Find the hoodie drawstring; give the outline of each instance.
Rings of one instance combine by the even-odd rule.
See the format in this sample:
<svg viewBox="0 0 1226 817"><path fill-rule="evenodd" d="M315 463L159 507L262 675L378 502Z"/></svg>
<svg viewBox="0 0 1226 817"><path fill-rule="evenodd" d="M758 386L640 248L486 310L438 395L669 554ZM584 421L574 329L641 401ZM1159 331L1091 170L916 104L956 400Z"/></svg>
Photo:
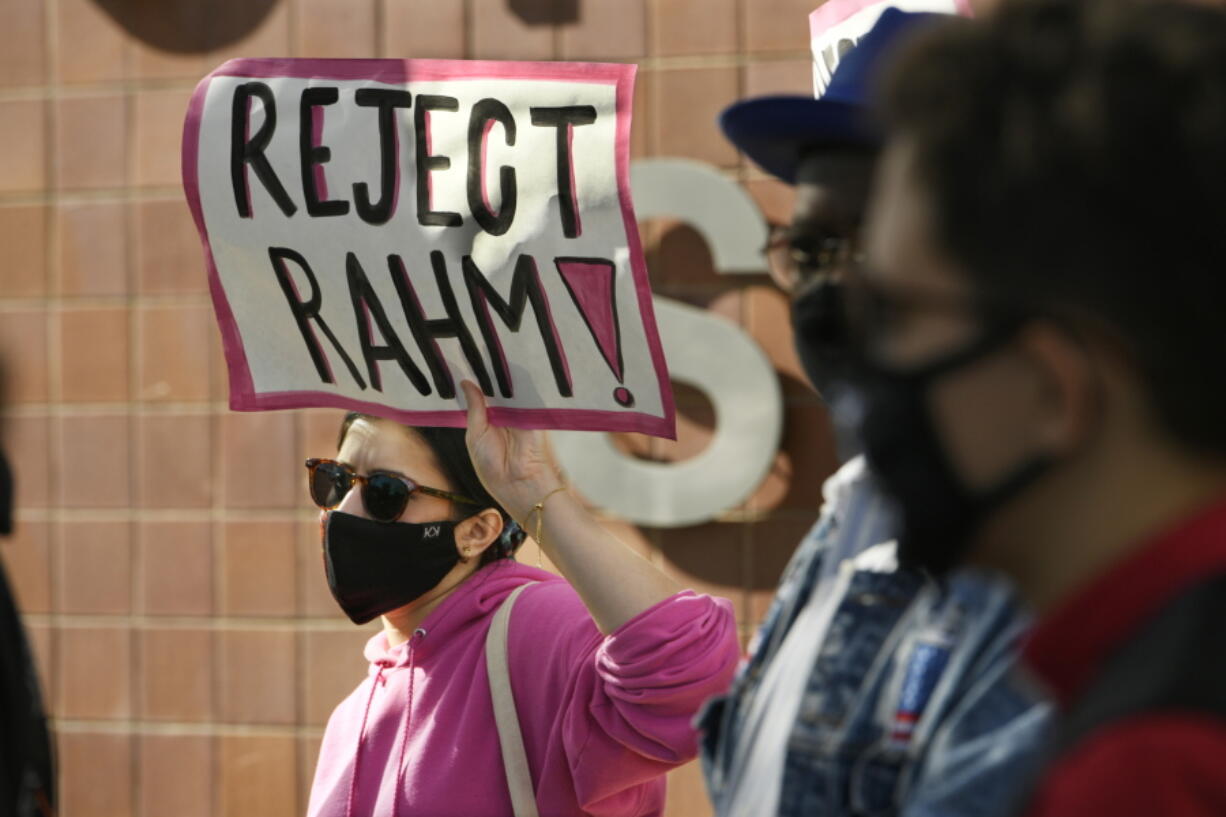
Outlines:
<svg viewBox="0 0 1226 817"><path fill-rule="evenodd" d="M409 660L407 666L409 677L407 687L405 711L401 721L400 746L397 758L397 770L396 787L393 796L393 817L398 817L404 776L407 746L414 686L414 673L416 652L414 643L426 635L426 630L418 627L408 643ZM387 681L385 671L394 665L391 660L381 659L376 662L378 670L374 677L365 707L362 721L358 734L352 774L347 798L346 817L352 817L363 746L363 737L365 733L370 710L377 687L386 685Z"/></svg>
<svg viewBox="0 0 1226 817"><path fill-rule="evenodd" d="M400 739L400 748L397 758L397 771L396 784L393 802L393 817L399 817L399 804L403 788L403 782L405 771L405 761L411 716L411 709L413 701L414 681L414 672L416 651L413 643L426 635L425 629L419 628L415 630L409 646L409 661L408 665L409 679L406 688L406 700L405 713L402 719Z"/></svg>
<svg viewBox="0 0 1226 817"><path fill-rule="evenodd" d="M377 686L386 685L385 670L393 664L390 660L382 659L377 662L378 670L371 685L371 689L365 707L363 717L357 738L353 771L347 798L346 817L352 817L354 800L363 746L362 739L366 729L369 713Z"/></svg>

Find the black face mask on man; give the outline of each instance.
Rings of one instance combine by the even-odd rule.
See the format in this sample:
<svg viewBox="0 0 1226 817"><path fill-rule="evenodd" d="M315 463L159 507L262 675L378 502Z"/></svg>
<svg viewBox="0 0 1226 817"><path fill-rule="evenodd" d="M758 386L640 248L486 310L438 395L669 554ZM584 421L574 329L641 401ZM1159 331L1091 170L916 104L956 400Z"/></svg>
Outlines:
<svg viewBox="0 0 1226 817"><path fill-rule="evenodd" d="M827 399L847 378L849 361L843 284L831 276L824 275L807 282L792 299L791 314L796 350L806 376L818 393Z"/></svg>
<svg viewBox="0 0 1226 817"><path fill-rule="evenodd" d="M854 385L858 380L859 354L854 351L847 315L846 300L846 284L838 277L827 275L814 278L794 295L790 305L795 347L805 375L825 404L834 435L838 458L844 462L862 453L864 448L861 425L862 410L860 389Z"/></svg>
<svg viewBox="0 0 1226 817"><path fill-rule="evenodd" d="M929 407L931 388L946 376L995 351L1015 336L1021 322L1011 319L992 326L967 345L916 368L897 370L863 359L857 361L853 388L860 393L863 411L860 432L871 471L883 489L895 501L902 520L897 552L900 564L942 575L962 564L978 530L989 515L1045 473L1053 465L1050 456L1032 456L1020 462L986 488L971 489L957 473L940 438Z"/></svg>
<svg viewBox="0 0 1226 817"><path fill-rule="evenodd" d="M324 535L324 559L328 585L339 606L355 624L365 624L378 616L414 601L436 586L460 562L455 537L456 521L442 521L426 523L382 522L334 510L328 513Z"/></svg>

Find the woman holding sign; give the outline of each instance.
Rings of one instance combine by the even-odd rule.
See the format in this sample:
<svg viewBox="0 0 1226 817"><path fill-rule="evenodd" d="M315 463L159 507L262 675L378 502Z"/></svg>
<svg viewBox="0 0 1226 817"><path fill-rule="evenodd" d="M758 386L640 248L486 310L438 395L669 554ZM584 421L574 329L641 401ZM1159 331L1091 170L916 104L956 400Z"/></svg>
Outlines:
<svg viewBox="0 0 1226 817"><path fill-rule="evenodd" d="M337 460L308 460L312 498L320 505L328 583L341 608L358 624L381 615L384 628L365 645L369 676L335 709L325 733L308 809L310 817L601 815L660 815L664 806L665 772L695 756L698 741L690 722L704 700L726 688L740 655L730 603L679 589L663 574L604 530L562 486L539 432L491 427L481 392L466 382L468 436L458 429L412 429L387 420L351 413L342 427ZM513 561L527 527L569 582Z"/></svg>

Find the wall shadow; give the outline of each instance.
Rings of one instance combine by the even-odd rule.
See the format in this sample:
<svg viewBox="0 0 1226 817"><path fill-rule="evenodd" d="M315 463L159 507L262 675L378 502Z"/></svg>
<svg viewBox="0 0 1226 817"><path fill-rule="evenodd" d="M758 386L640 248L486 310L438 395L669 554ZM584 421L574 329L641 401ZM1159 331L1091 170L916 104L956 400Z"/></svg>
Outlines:
<svg viewBox="0 0 1226 817"><path fill-rule="evenodd" d="M509 0L509 9L527 25L569 24L578 22L580 18L579 0Z"/></svg>
<svg viewBox="0 0 1226 817"><path fill-rule="evenodd" d="M234 43L259 26L277 4L277 0L169 0L94 0L100 8L134 37L155 48L174 53L202 53Z"/></svg>

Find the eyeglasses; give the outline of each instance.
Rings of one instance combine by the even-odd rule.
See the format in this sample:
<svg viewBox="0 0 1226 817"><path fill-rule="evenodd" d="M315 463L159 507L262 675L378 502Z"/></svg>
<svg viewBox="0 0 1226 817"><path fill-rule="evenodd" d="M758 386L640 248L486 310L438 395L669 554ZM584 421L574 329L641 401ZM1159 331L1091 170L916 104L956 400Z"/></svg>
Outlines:
<svg viewBox="0 0 1226 817"><path fill-rule="evenodd" d="M815 279L831 277L847 263L858 263L863 257L853 238L845 236L834 236L795 231L791 226L773 225L764 251L772 277L785 291L794 292Z"/></svg>
<svg viewBox="0 0 1226 817"><path fill-rule="evenodd" d="M347 465L330 459L310 458L305 463L308 473L308 487L312 500L321 508L326 510L336 508L356 483L361 483L361 497L367 513L373 520L385 522L395 521L403 512L411 495L416 492L474 506L482 504L458 494L417 484L408 477L391 472L377 471L365 476L358 474Z"/></svg>
<svg viewBox="0 0 1226 817"><path fill-rule="evenodd" d="M981 289L972 292L958 293L894 281L888 286L873 282L873 277L865 274L870 269L862 263L857 263L857 272L846 277L841 286L842 310L849 341L863 348L870 347L886 338L906 331L909 325L924 315L941 314L952 316L964 316L996 331L1018 326L1027 320L1043 315L1051 319L1058 319L1051 311L999 292Z"/></svg>

